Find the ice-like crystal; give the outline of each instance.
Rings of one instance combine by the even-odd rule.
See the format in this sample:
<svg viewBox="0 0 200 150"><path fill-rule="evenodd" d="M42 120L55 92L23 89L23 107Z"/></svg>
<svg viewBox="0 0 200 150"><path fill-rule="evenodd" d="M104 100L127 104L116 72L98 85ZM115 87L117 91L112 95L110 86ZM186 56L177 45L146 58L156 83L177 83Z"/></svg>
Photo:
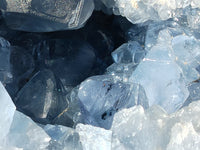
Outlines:
<svg viewBox="0 0 200 150"><path fill-rule="evenodd" d="M49 150L55 150L53 149L60 150L82 150L82 146L80 140L79 135L74 129L67 127L59 125L46 125L44 128L44 129L51 138L52 141L49 143L51 143L48 147Z"/></svg>
<svg viewBox="0 0 200 150"><path fill-rule="evenodd" d="M104 75L105 76L94 76L89 78L83 82L81 84L78 93L78 97L80 100L81 105L84 117L85 123L91 124L97 126L103 127L109 129L112 122L113 114L120 109L125 106L129 99L130 85L125 83L117 82L115 83L112 78L112 76L108 76Z"/></svg>
<svg viewBox="0 0 200 150"><path fill-rule="evenodd" d="M182 34L184 33L179 24L173 21L164 21L162 22L154 22L148 25L148 27L145 39L145 50L148 51L157 43L159 32L167 28L170 29L174 29L176 34Z"/></svg>
<svg viewBox="0 0 200 150"><path fill-rule="evenodd" d="M197 68L199 65L199 60L200 60L199 56L199 52L200 46L199 48L200 41L194 37L193 33L181 27L176 23L172 21L164 21L166 22L156 23L150 24L147 33L145 44L145 50L148 51L161 40L165 40L169 42L167 45L172 48L171 49L171 56L181 69L184 79L187 84L199 78L199 74L197 70ZM167 34L169 34L168 37L170 38L167 38ZM160 33L160 38L159 36Z"/></svg>
<svg viewBox="0 0 200 150"><path fill-rule="evenodd" d="M44 130L35 123L28 117L20 112L16 111L15 112L13 119L12 124L6 139L6 143L8 147L14 147L19 149L36 150L41 150L46 149L49 144L49 142L51 139Z"/></svg>
<svg viewBox="0 0 200 150"><path fill-rule="evenodd" d="M169 115L161 108L158 106L154 106L149 109L145 111L141 106L137 106L127 109L121 110L115 114L111 130L113 131L112 149L118 150L127 150L131 149L140 150L146 150L165 149L169 150L176 149L188 149L186 150L193 149L199 149L200 143L200 136L199 134L200 130L199 125L200 117L199 119L200 105L200 101L191 103L188 107L186 107L173 114Z"/></svg>
<svg viewBox="0 0 200 150"><path fill-rule="evenodd" d="M135 41L130 41L132 42L126 43L122 45L113 52L112 51L112 56L114 60L115 63L133 63L137 64L143 59L145 55L145 51L144 50L140 45L139 43Z"/></svg>
<svg viewBox="0 0 200 150"><path fill-rule="evenodd" d="M2 145L3 145L5 138L9 131L13 118L15 110L15 106L3 85L2 84L0 81L0 111L1 109L0 116L0 136L1 134L0 139L0 149Z"/></svg>
<svg viewBox="0 0 200 150"><path fill-rule="evenodd" d="M115 81L121 81L126 83L132 74L135 69L136 69L137 65L133 63L124 64L118 63L120 64L114 63L112 65L107 68L107 70L106 74L112 75Z"/></svg>
<svg viewBox="0 0 200 150"><path fill-rule="evenodd" d="M68 103L65 96L61 83L57 81L54 75L51 71L46 69L38 72L30 80L19 92L15 100L17 105L18 109L22 111L33 118L33 119L42 123L43 122L51 122L64 111L68 107Z"/></svg>
<svg viewBox="0 0 200 150"><path fill-rule="evenodd" d="M167 150L181 150L179 149L189 150L191 149L198 150L200 146L200 134L195 131L193 126L192 123L176 123L172 129L171 130L171 135L169 143L166 149Z"/></svg>
<svg viewBox="0 0 200 150"><path fill-rule="evenodd" d="M197 1L197 0L168 0L154 0L156 1L148 0L107 0L105 4L108 7L113 8L113 10L114 14L119 15L125 16L126 18L134 24L143 23L150 20L158 21L162 20L166 20L170 18L184 16L184 14L187 18L186 22L188 23L190 27L194 28L198 28L200 24L199 19L199 10L200 6ZM101 1L105 2L104 0Z"/></svg>
<svg viewBox="0 0 200 150"><path fill-rule="evenodd" d="M188 96L188 94L189 94L182 76L182 73L179 67L175 62L172 55L171 40L170 42L171 37L168 31L167 30L163 30L163 31L159 33L158 42L156 45L154 45L143 60L138 66L131 76L130 81L135 82L141 84L144 88L147 95L147 97L149 101L149 105L152 106L153 104L157 104L161 106L168 112L173 112L180 108Z"/></svg>
<svg viewBox="0 0 200 150"><path fill-rule="evenodd" d="M57 1L51 0L32 0L22 1L16 0L18 1L8 0L1 0L0 4L0 8L3 12L3 15L6 21L7 25L11 28L19 30L35 32L46 32L59 30L76 29L82 27L87 20L91 15L93 11L94 7L94 5L93 0L55 0Z"/></svg>
<svg viewBox="0 0 200 150"><path fill-rule="evenodd" d="M110 130L106 130L102 128L96 127L89 125L78 124L76 127L76 131L77 131L80 137L80 140L82 144L83 148L83 150L111 150L112 132Z"/></svg>
<svg viewBox="0 0 200 150"><path fill-rule="evenodd" d="M191 82L198 79L200 76L197 70L195 69L199 66L200 54L199 49L200 51L200 41L195 39L194 37L191 37L183 35L179 35L179 36L174 37L172 41L172 47L176 62L180 67L182 69L184 78L185 78L186 82Z"/></svg>
<svg viewBox="0 0 200 150"><path fill-rule="evenodd" d="M11 70L10 57L11 54L10 43L4 39L5 38L0 37L0 81L3 83L7 83L11 82L12 76Z"/></svg>
<svg viewBox="0 0 200 150"><path fill-rule="evenodd" d="M28 150L72 150L161 150L200 150L200 144L200 31L200 0L0 0L0 118L0 149L5 150L23 149ZM83 26L91 15L94 8L103 12L95 12L84 28L75 31ZM70 31L52 32L59 30L74 30ZM48 33L35 33L37 32L50 32ZM13 98L13 103L8 94Z"/></svg>

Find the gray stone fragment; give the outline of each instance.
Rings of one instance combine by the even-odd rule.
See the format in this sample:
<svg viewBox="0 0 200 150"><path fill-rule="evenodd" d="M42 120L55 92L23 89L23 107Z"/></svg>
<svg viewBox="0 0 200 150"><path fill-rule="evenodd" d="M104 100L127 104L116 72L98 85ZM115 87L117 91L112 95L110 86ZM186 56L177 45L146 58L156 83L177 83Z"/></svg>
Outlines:
<svg viewBox="0 0 200 150"><path fill-rule="evenodd" d="M10 58L11 52L10 43L4 39L5 38L0 37L0 80L3 84L6 83L4 84L11 82L12 80L12 76L13 78L11 71L11 67Z"/></svg>
<svg viewBox="0 0 200 150"><path fill-rule="evenodd" d="M46 69L46 70L39 71L39 72L35 74L25 86L19 91L17 96L15 100L18 109L22 111L36 121L38 121L42 123L45 123L54 122L54 119L62 113L68 106L68 102L66 98L65 92L62 87L61 83L57 81L54 75L51 71Z"/></svg>
<svg viewBox="0 0 200 150"><path fill-rule="evenodd" d="M76 29L82 27L93 12L94 6L93 0L55 0L27 0L23 1L19 0L3 0L0 4L0 8L3 12L3 15L5 19L8 26L13 29L26 31L37 32L48 32L52 31L61 30Z"/></svg>

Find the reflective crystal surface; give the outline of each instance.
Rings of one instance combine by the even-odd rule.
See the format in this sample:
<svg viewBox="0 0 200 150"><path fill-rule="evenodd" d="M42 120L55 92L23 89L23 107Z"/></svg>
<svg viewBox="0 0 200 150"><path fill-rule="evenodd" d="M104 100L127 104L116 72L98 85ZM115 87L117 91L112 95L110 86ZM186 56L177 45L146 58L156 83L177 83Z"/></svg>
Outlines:
<svg viewBox="0 0 200 150"><path fill-rule="evenodd" d="M76 29L82 27L93 12L94 6L93 0L56 0L58 1L50 0L35 0L21 1L15 0L17 1L9 0L2 0L0 3L0 8L3 12L3 16L5 19L8 26L13 29L26 31L39 32L47 32L59 30Z"/></svg>
<svg viewBox="0 0 200 150"><path fill-rule="evenodd" d="M76 131L79 133L81 142L83 146L83 150L99 150L103 149L105 150L109 150L111 149L112 131L103 129L104 128L100 128L89 125L78 124L76 127Z"/></svg>
<svg viewBox="0 0 200 150"><path fill-rule="evenodd" d="M34 75L32 79L19 91L15 101L17 108L22 111L26 114L31 117L36 121L47 122L53 122L55 118L65 110L68 106L68 102L64 94L65 94L62 87L61 83L59 83L56 79L53 73L49 70L42 70Z"/></svg>
<svg viewBox="0 0 200 150"><path fill-rule="evenodd" d="M0 81L3 83L7 83L11 82L12 78L11 67L10 58L11 52L10 43L4 39L5 38L0 37L0 69L1 67L0 72Z"/></svg>
<svg viewBox="0 0 200 150"><path fill-rule="evenodd" d="M82 106L82 112L84 116L85 123L90 124L97 126L103 127L109 129L112 122L112 120L114 113L126 105L124 104L128 103L129 97L129 95L130 85L118 82L114 83L111 76L95 76L88 79L81 83L78 93L78 97Z"/></svg>
<svg viewBox="0 0 200 150"><path fill-rule="evenodd" d="M196 1L198 0L169 0L171 1L163 0L154 0L156 1L148 0L110 0L104 1L106 0L101 0L108 8L112 8L114 14L116 15L120 15L125 16L128 20L134 24L144 23L145 22L153 20L154 21L166 20L172 18L174 18L180 20L185 17L185 21L179 21L186 24L190 27L194 29L199 29L199 11L200 7L199 2ZM103 8L102 9L103 11L104 9L105 8L101 5L98 6Z"/></svg>
<svg viewBox="0 0 200 150"><path fill-rule="evenodd" d="M51 141L49 146L48 147L49 150L66 150L70 149L75 150L81 150L83 149L82 146L78 132L77 133L74 129L59 125L49 125L49 124L44 127L45 132L51 137Z"/></svg>
<svg viewBox="0 0 200 150"><path fill-rule="evenodd" d="M199 101L190 104L189 106L182 109L173 114L169 115L161 108L157 106L155 106L145 111L141 106L136 106L129 109L125 109L119 112L115 115L111 130L113 131L112 148L118 150L118 149L127 150L132 149L141 150L150 149L148 150L161 149L165 149L169 150L176 149L176 150L181 149L199 149L200 144L199 127L199 117L200 105Z"/></svg>
<svg viewBox="0 0 200 150"><path fill-rule="evenodd" d="M124 44L117 49L113 52L112 51L112 56L114 60L115 63L132 63L130 62L137 64L142 60L145 55L145 51L144 50L140 45L138 42L133 41L125 44Z"/></svg>
<svg viewBox="0 0 200 150"><path fill-rule="evenodd" d="M29 150L40 149L38 150L46 149L49 144L49 142L51 139L44 130L35 123L28 117L20 112L16 111L15 112L12 124L10 128L9 133L7 136L6 142L7 144L8 150L10 146L11 147L20 149L31 149Z"/></svg>
<svg viewBox="0 0 200 150"><path fill-rule="evenodd" d="M1 101L0 108L1 112L0 113L0 135L1 133L0 140L0 149L3 144L4 146L5 138L9 131L11 124L13 120L14 113L16 108L12 101L12 100L6 91L6 90L0 81L0 103Z"/></svg>
<svg viewBox="0 0 200 150"><path fill-rule="evenodd" d="M0 0L0 137L0 150L200 150L200 145L200 29L200 0L62 0Z"/></svg>

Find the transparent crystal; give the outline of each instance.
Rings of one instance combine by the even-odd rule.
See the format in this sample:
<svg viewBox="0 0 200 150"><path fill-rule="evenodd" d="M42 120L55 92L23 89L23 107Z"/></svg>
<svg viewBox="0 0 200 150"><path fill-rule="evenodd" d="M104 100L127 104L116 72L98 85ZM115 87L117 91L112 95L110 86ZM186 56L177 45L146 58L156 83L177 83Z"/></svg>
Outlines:
<svg viewBox="0 0 200 150"><path fill-rule="evenodd" d="M10 130L9 129L9 133L7 136L6 142L8 147L15 147L17 148L34 150L37 149L39 150L46 149L49 144L49 142L51 139L41 127L40 127L35 123L28 117L20 112L16 111L15 112Z"/></svg>
<svg viewBox="0 0 200 150"><path fill-rule="evenodd" d="M67 127L59 125L53 125L47 124L49 125L44 126L44 129L51 138L51 141L49 146L48 147L49 150L54 150L52 149L61 150L70 150L68 149L75 150L82 150L82 146L80 140L79 135L74 129Z"/></svg>
<svg viewBox="0 0 200 150"><path fill-rule="evenodd" d="M137 64L141 62L140 61L144 58L145 54L145 52L143 48L142 48L138 42L132 41L128 43L126 43L122 45L113 52L112 51L112 56L115 63L133 63Z"/></svg>
<svg viewBox="0 0 200 150"><path fill-rule="evenodd" d="M170 48L171 37L168 31L166 30L161 31L163 32L159 32L158 40L157 44L153 46L143 60L138 66L130 78L130 82L135 82L140 84L144 87L147 97L149 101L149 105L152 106L153 104L157 104L161 106L168 112L173 112L180 108L188 96L189 94L183 78L182 73L179 67L175 62L173 59L173 57L171 46Z"/></svg>
<svg viewBox="0 0 200 150"><path fill-rule="evenodd" d="M125 106L129 99L130 85L125 83L117 82L116 83L113 81L111 76L107 76L105 75L103 76L94 76L89 78L83 82L81 84L79 88L78 95L79 100L80 100L82 112L84 120L85 123L97 126L103 127L107 129L109 129L111 124L112 124L112 120L114 113Z"/></svg>

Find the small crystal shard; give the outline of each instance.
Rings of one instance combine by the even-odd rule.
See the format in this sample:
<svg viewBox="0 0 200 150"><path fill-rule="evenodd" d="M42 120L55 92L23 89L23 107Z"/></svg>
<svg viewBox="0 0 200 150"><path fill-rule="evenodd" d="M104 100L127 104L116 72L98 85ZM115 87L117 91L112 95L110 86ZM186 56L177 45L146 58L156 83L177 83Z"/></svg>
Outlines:
<svg viewBox="0 0 200 150"><path fill-rule="evenodd" d="M3 83L7 83L11 82L12 78L11 68L10 57L11 54L10 43L4 39L5 38L0 37L0 81Z"/></svg>
<svg viewBox="0 0 200 150"><path fill-rule="evenodd" d="M145 51L144 50L140 45L138 42L133 41L125 44L124 44L117 49L113 52L112 51L112 56L116 64L117 63L132 63L130 62L137 64L143 59L145 55Z"/></svg>

